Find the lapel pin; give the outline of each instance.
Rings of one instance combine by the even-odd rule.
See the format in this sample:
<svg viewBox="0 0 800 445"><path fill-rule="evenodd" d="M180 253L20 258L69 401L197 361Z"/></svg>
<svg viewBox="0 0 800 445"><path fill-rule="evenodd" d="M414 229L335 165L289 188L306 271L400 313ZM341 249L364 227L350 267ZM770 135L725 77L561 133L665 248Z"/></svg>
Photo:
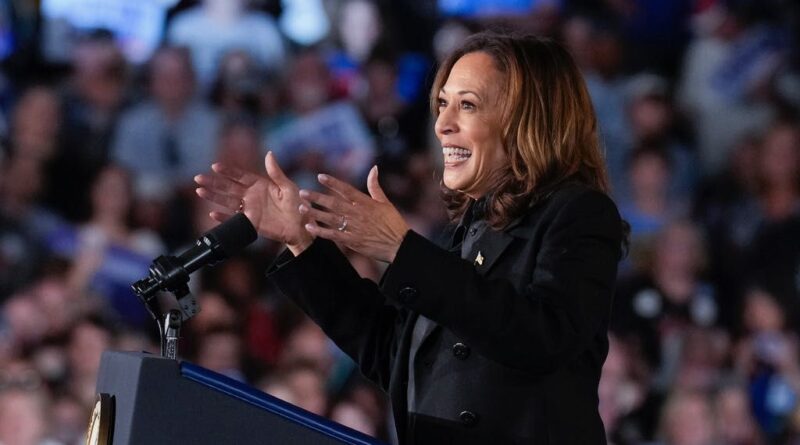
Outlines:
<svg viewBox="0 0 800 445"><path fill-rule="evenodd" d="M479 251L475 259L474 264L479 265L477 266L482 266L484 261L484 257L480 251Z"/></svg>

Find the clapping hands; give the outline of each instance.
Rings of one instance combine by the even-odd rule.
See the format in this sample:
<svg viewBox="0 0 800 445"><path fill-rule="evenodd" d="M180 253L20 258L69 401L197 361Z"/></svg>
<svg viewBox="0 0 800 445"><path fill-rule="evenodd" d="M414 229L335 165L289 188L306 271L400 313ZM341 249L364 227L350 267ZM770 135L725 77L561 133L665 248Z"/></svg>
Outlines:
<svg viewBox="0 0 800 445"><path fill-rule="evenodd" d="M236 211L242 211L255 226L260 235L285 244L296 256L305 250L317 236L331 240L374 259L387 262L393 261L408 228L400 213L389 201L379 184L377 166L370 171L367 184L369 195L363 193L352 186L331 176L323 174L318 175L320 183L330 190L330 194L298 189L297 185L286 176L271 151L265 158L266 177L219 163L212 164L212 174L196 175L195 180L199 186L196 191L199 196L226 208L227 212L211 212L209 216L218 221L223 221Z"/></svg>

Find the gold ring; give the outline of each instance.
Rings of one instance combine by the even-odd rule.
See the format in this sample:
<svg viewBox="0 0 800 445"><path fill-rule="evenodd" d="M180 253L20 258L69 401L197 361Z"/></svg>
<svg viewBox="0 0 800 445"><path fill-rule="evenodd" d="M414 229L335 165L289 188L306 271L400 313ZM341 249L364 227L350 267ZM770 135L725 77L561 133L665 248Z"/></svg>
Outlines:
<svg viewBox="0 0 800 445"><path fill-rule="evenodd" d="M341 221L340 225L337 229L338 231L343 232L346 230L348 223L346 216L342 215L341 217Z"/></svg>

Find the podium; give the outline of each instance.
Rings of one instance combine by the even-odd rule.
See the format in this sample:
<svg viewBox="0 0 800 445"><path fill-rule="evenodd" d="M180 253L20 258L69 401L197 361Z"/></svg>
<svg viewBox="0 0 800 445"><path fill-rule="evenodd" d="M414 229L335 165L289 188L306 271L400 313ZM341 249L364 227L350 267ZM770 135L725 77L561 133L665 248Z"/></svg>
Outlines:
<svg viewBox="0 0 800 445"><path fill-rule="evenodd" d="M320 445L385 445L375 439L266 394L240 382L192 364L143 353L105 351L102 358L97 385L98 401L93 418L93 424L101 433L98 443L116 445L203 444Z"/></svg>

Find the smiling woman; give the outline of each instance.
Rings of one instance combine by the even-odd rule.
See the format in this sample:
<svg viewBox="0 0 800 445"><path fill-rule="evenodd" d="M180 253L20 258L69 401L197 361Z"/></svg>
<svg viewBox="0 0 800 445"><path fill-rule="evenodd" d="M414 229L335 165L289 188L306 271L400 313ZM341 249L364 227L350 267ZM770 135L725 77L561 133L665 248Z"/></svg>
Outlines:
<svg viewBox="0 0 800 445"><path fill-rule="evenodd" d="M584 183L598 190L608 192L608 180L597 137L597 124L591 100L579 70L567 52L557 42L541 39L499 39L489 34L474 36L444 61L434 81L430 102L433 115L437 117L436 133L442 144L446 164L450 146L461 146L454 140L473 139L472 143L486 148L486 144L501 148L491 157L497 168L481 168L478 163L472 165L476 172L469 185L487 189L491 194L488 215L493 227L499 228L526 210L531 199L545 194L569 177L576 176ZM445 197L452 214L459 218L474 197L462 184L448 182L448 168L444 169L444 184L450 191ZM471 119L464 118L465 127L448 112L447 92L456 92L457 101ZM464 170L454 170L451 177ZM486 138L500 138L491 142ZM483 127L476 131L475 126Z"/></svg>
<svg viewBox="0 0 800 445"><path fill-rule="evenodd" d="M595 117L582 77L567 51L551 40L484 33L473 36L440 66L431 95L436 134L441 143L445 164L442 183L453 220L448 243L436 245L413 232L382 191L376 167L368 174L368 195L324 173L318 177L330 194L301 190L284 175L271 153L266 156L266 177L215 163L212 175L198 175L198 194L233 211L244 202L244 212L263 236L285 243L288 248L269 269L269 277L284 294L296 302L359 366L362 372L391 395L399 444L605 444L605 433L598 411L597 391L601 368L608 351L607 326L615 276L625 234L616 206L607 195L605 167L598 148ZM375 259L391 263L379 284L361 279L334 242ZM228 215L214 212L211 217L223 221Z"/></svg>
<svg viewBox="0 0 800 445"><path fill-rule="evenodd" d="M494 58L483 52L473 52L465 55L459 59L452 68L446 82L437 93L435 113L438 115L435 126L435 132L441 143L444 157L443 183L447 188L461 192L474 199L478 199L487 193L493 175L501 171L508 158L504 149L501 129L502 113L501 90L504 78L495 66Z"/></svg>

